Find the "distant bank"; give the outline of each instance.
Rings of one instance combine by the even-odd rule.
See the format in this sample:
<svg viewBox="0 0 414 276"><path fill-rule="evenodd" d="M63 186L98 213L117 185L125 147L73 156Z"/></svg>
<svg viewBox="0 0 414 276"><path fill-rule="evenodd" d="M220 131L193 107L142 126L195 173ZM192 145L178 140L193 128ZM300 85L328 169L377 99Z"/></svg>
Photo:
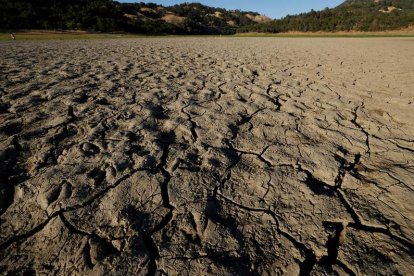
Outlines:
<svg viewBox="0 0 414 276"><path fill-rule="evenodd" d="M371 37L380 36L388 37L397 36L403 36L414 37L414 26L410 26L410 27L397 30L379 31L342 31L330 32L322 31L310 32L292 31L276 33L256 32L250 32L238 33L235 35L239 37L262 36L290 37L298 36L323 37L368 37L373 36Z"/></svg>
<svg viewBox="0 0 414 276"><path fill-rule="evenodd" d="M91 39L123 39L127 38L160 37L227 37L231 38L256 37L333 37L414 37L414 30L412 29L392 31L380 32L292 32L273 34L275 33L244 33L233 35L145 35L122 33L97 33L73 31L75 32L67 31L63 32L55 31L28 31L0 32L0 42L4 42L48 40L68 40ZM15 35L15 41L11 38L11 34Z"/></svg>
<svg viewBox="0 0 414 276"><path fill-rule="evenodd" d="M230 10L210 7L197 3L187 3L171 6L164 6L152 3L121 3L110 0L39 0L35 1L17 0L0 0L0 30L17 29L68 30L80 30L107 33L119 32L150 35L232 35L238 33L279 33L304 32L308 35L320 32L332 33L343 32L380 32L404 29L414 25L414 0L348 0L336 7L331 9L327 8L321 11L312 11L296 15L289 15L281 19L273 20L256 12L250 11Z"/></svg>

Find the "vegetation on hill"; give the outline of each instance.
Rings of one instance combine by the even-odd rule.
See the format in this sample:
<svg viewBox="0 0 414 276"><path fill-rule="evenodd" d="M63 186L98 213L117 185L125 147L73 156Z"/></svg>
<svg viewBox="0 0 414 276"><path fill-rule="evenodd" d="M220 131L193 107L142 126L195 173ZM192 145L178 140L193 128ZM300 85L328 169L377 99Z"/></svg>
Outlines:
<svg viewBox="0 0 414 276"><path fill-rule="evenodd" d="M151 3L121 3L109 0L0 0L0 29L34 29L85 30L105 32L112 32L121 31L146 34L230 34L235 33L237 28L241 26L251 25L260 21L267 21L257 13L252 12L228 11L224 9L208 7L197 3L176 5L171 7L166 7Z"/></svg>
<svg viewBox="0 0 414 276"><path fill-rule="evenodd" d="M292 31L311 32L323 31L327 32L342 31L382 31L399 29L407 27L414 24L414 0L349 0L336 7L331 9L327 8L321 11L313 11L292 16L287 16L281 19L261 24L256 24L248 26L243 26L236 31L240 32L268 32L275 33Z"/></svg>
<svg viewBox="0 0 414 276"><path fill-rule="evenodd" d="M100 32L124 32L144 34L233 34L237 32L268 32L273 33L293 31L313 32L320 31L332 32L337 31L380 31L400 29L414 24L414 0L348 0L337 7L331 9L327 8L321 11L313 11L292 16L287 16L278 20L272 20L254 12L231 11L219 8L208 7L197 3L188 3L167 7L151 3L121 3L109 0L0 0L0 29L6 30L25 29L70 30L82 30Z"/></svg>

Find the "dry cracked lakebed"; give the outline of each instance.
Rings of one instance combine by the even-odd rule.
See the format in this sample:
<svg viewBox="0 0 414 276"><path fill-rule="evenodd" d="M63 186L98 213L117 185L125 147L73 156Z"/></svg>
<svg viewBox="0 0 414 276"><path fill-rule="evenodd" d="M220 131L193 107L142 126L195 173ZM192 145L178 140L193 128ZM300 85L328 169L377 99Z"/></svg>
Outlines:
<svg viewBox="0 0 414 276"><path fill-rule="evenodd" d="M414 261L414 38L328 38L143 38L121 40L0 43L0 271L4 275L277 275L413 275Z"/></svg>

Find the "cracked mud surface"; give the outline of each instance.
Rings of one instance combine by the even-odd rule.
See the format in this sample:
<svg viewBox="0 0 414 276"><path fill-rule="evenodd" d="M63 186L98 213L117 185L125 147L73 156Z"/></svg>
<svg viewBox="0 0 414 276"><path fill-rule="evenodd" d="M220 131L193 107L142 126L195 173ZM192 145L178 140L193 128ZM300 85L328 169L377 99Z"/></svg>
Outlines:
<svg viewBox="0 0 414 276"><path fill-rule="evenodd" d="M152 38L109 41L31 42L0 45L0 272L8 274L103 275L188 275L199 274L228 275L232 274L263 275L369 275L382 274L410 275L414 268L414 64L413 39L333 39L201 38Z"/></svg>

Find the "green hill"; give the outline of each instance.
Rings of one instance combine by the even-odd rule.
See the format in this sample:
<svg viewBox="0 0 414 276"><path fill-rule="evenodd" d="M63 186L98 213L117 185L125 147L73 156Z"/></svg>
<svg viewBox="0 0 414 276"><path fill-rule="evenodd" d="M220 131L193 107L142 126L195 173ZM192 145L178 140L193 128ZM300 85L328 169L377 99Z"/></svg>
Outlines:
<svg viewBox="0 0 414 276"><path fill-rule="evenodd" d="M55 29L62 30L73 29L107 32L116 32L121 31L146 34L230 34L235 33L237 28L271 20L254 12L230 11L219 8L214 8L195 3L189 3L166 7L155 4L136 3L132 4L126 3L121 3L109 0L0 0L0 29Z"/></svg>
<svg viewBox="0 0 414 276"><path fill-rule="evenodd" d="M309 32L324 31L328 32L341 31L381 31L401 29L414 24L414 0L349 0L336 7L331 9L327 8L321 11L313 11L287 17L262 24L256 24L239 28L237 32L270 32L275 33L293 31Z"/></svg>
<svg viewBox="0 0 414 276"><path fill-rule="evenodd" d="M414 0L348 0L334 8L288 16L278 20L273 20L254 12L245 12L238 10L230 10L209 7L198 3L188 3L167 7L151 3L121 3L109 0L0 0L0 29L5 30L29 29L66 30L82 30L104 32L125 32L145 34L233 34L237 32L269 32L276 33L280 32L297 31L311 32L322 31L332 32L337 31L380 31L400 29L414 24Z"/></svg>

